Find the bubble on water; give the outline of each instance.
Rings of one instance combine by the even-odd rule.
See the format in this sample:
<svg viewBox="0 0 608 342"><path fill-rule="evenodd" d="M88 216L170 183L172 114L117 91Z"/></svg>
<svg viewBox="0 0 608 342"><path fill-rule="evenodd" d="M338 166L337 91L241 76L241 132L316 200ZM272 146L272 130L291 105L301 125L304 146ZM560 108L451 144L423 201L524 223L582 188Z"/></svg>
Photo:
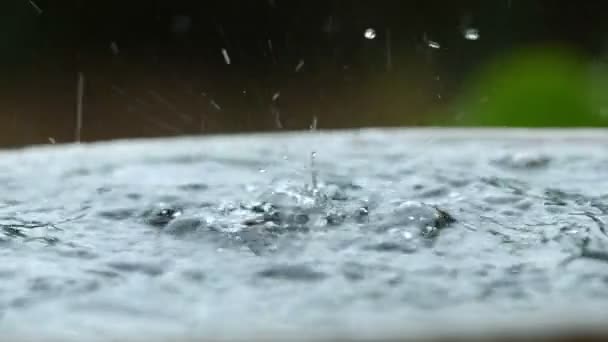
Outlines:
<svg viewBox="0 0 608 342"><path fill-rule="evenodd" d="M364 37L369 40L372 40L376 38L376 31L372 28L367 28L364 32Z"/></svg>
<svg viewBox="0 0 608 342"><path fill-rule="evenodd" d="M478 29L474 28L468 28L464 30L463 34L465 39L468 40L475 41L479 39L480 38L480 34Z"/></svg>
<svg viewBox="0 0 608 342"><path fill-rule="evenodd" d="M434 49L440 49L441 47L441 45L437 42L432 40L428 40L427 42L427 46Z"/></svg>

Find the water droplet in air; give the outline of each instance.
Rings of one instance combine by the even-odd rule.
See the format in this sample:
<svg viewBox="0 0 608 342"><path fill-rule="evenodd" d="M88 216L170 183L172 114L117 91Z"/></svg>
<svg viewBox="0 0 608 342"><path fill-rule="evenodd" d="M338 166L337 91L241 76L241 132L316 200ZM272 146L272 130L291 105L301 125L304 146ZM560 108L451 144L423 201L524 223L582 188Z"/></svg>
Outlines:
<svg viewBox="0 0 608 342"><path fill-rule="evenodd" d="M429 40L427 42L428 47L435 49L440 49L441 47L439 43L435 41Z"/></svg>
<svg viewBox="0 0 608 342"><path fill-rule="evenodd" d="M478 29L474 28L468 28L466 29L465 29L463 34L465 39L468 40L474 41L479 39L480 38L480 34Z"/></svg>
<svg viewBox="0 0 608 342"><path fill-rule="evenodd" d="M56 140L52 137L48 137L49 142L52 144L56 144Z"/></svg>
<svg viewBox="0 0 608 342"><path fill-rule="evenodd" d="M296 66L295 68L295 72L299 72L304 65L304 60L300 60Z"/></svg>
<svg viewBox="0 0 608 342"><path fill-rule="evenodd" d="M232 64L231 63L230 57L226 49L222 48L221 51L222 54L224 58L225 63L228 65Z"/></svg>
<svg viewBox="0 0 608 342"><path fill-rule="evenodd" d="M119 53L119 49L117 43L114 41L112 41L110 45L110 48L112 52L114 55L118 55Z"/></svg>
<svg viewBox="0 0 608 342"><path fill-rule="evenodd" d="M221 107L216 101L212 99L211 101L210 99L210 104L217 110L221 110Z"/></svg>
<svg viewBox="0 0 608 342"><path fill-rule="evenodd" d="M278 99L280 96L280 92L277 92L273 94L272 99L273 102L277 100L278 100Z"/></svg>
<svg viewBox="0 0 608 342"><path fill-rule="evenodd" d="M376 31L372 28L367 28L364 32L364 37L367 39L371 40L376 38Z"/></svg>
<svg viewBox="0 0 608 342"><path fill-rule="evenodd" d="M315 117L314 115L313 120L310 126L310 131L316 131L317 129L318 120L316 116Z"/></svg>
<svg viewBox="0 0 608 342"><path fill-rule="evenodd" d="M261 173L266 173L266 169L260 168L259 171Z"/></svg>

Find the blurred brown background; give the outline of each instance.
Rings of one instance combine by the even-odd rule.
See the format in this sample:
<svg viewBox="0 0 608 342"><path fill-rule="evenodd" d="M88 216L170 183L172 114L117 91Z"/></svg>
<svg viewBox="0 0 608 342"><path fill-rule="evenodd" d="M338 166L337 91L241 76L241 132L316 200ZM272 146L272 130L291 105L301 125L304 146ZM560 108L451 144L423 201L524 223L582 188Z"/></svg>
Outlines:
<svg viewBox="0 0 608 342"><path fill-rule="evenodd" d="M599 60L603 59L608 3L601 1L548 1L508 0L486 1L311 1L287 0L169 1L3 0L0 6L0 147L48 143L50 138L58 142L73 141L75 135L78 74L84 77L82 139L86 141L115 138L246 131L307 129L315 116L321 128L437 124L436 113L447 112L471 73L488 60L520 46L550 43L562 44Z"/></svg>

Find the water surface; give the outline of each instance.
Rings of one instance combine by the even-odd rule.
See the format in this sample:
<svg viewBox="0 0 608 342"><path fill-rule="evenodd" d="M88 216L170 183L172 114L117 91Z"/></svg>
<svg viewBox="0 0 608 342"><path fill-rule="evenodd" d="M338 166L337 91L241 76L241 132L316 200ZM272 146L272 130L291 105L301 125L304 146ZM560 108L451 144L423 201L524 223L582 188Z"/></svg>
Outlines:
<svg viewBox="0 0 608 342"><path fill-rule="evenodd" d="M11 336L44 336L62 338L106 338L120 336L176 337L304 336L360 337L429 334L458 329L473 330L507 322L518 327L535 324L528 317L548 322L601 323L608 310L608 240L605 224L608 214L608 156L604 131L546 131L368 130L124 141L93 144L36 147L0 152L0 333ZM311 181L310 152L316 151L317 187Z"/></svg>

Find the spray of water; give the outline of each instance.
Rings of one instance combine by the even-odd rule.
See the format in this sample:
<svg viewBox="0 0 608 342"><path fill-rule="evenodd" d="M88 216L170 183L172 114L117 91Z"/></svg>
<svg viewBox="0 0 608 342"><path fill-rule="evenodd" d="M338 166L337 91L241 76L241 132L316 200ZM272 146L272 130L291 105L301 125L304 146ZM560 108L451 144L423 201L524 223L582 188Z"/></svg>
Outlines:
<svg viewBox="0 0 608 342"><path fill-rule="evenodd" d="M315 150L311 151L310 160L311 180L311 184L312 190L315 195L318 193L318 171L316 167L316 156L317 154ZM315 132L317 131L317 127L318 121L316 116L314 116L311 124L310 129L311 132Z"/></svg>
<svg viewBox="0 0 608 342"><path fill-rule="evenodd" d="M77 91L76 115L75 136L75 141L80 144L81 139L81 135L83 120L83 102L84 98L85 78L83 72L78 72Z"/></svg>

